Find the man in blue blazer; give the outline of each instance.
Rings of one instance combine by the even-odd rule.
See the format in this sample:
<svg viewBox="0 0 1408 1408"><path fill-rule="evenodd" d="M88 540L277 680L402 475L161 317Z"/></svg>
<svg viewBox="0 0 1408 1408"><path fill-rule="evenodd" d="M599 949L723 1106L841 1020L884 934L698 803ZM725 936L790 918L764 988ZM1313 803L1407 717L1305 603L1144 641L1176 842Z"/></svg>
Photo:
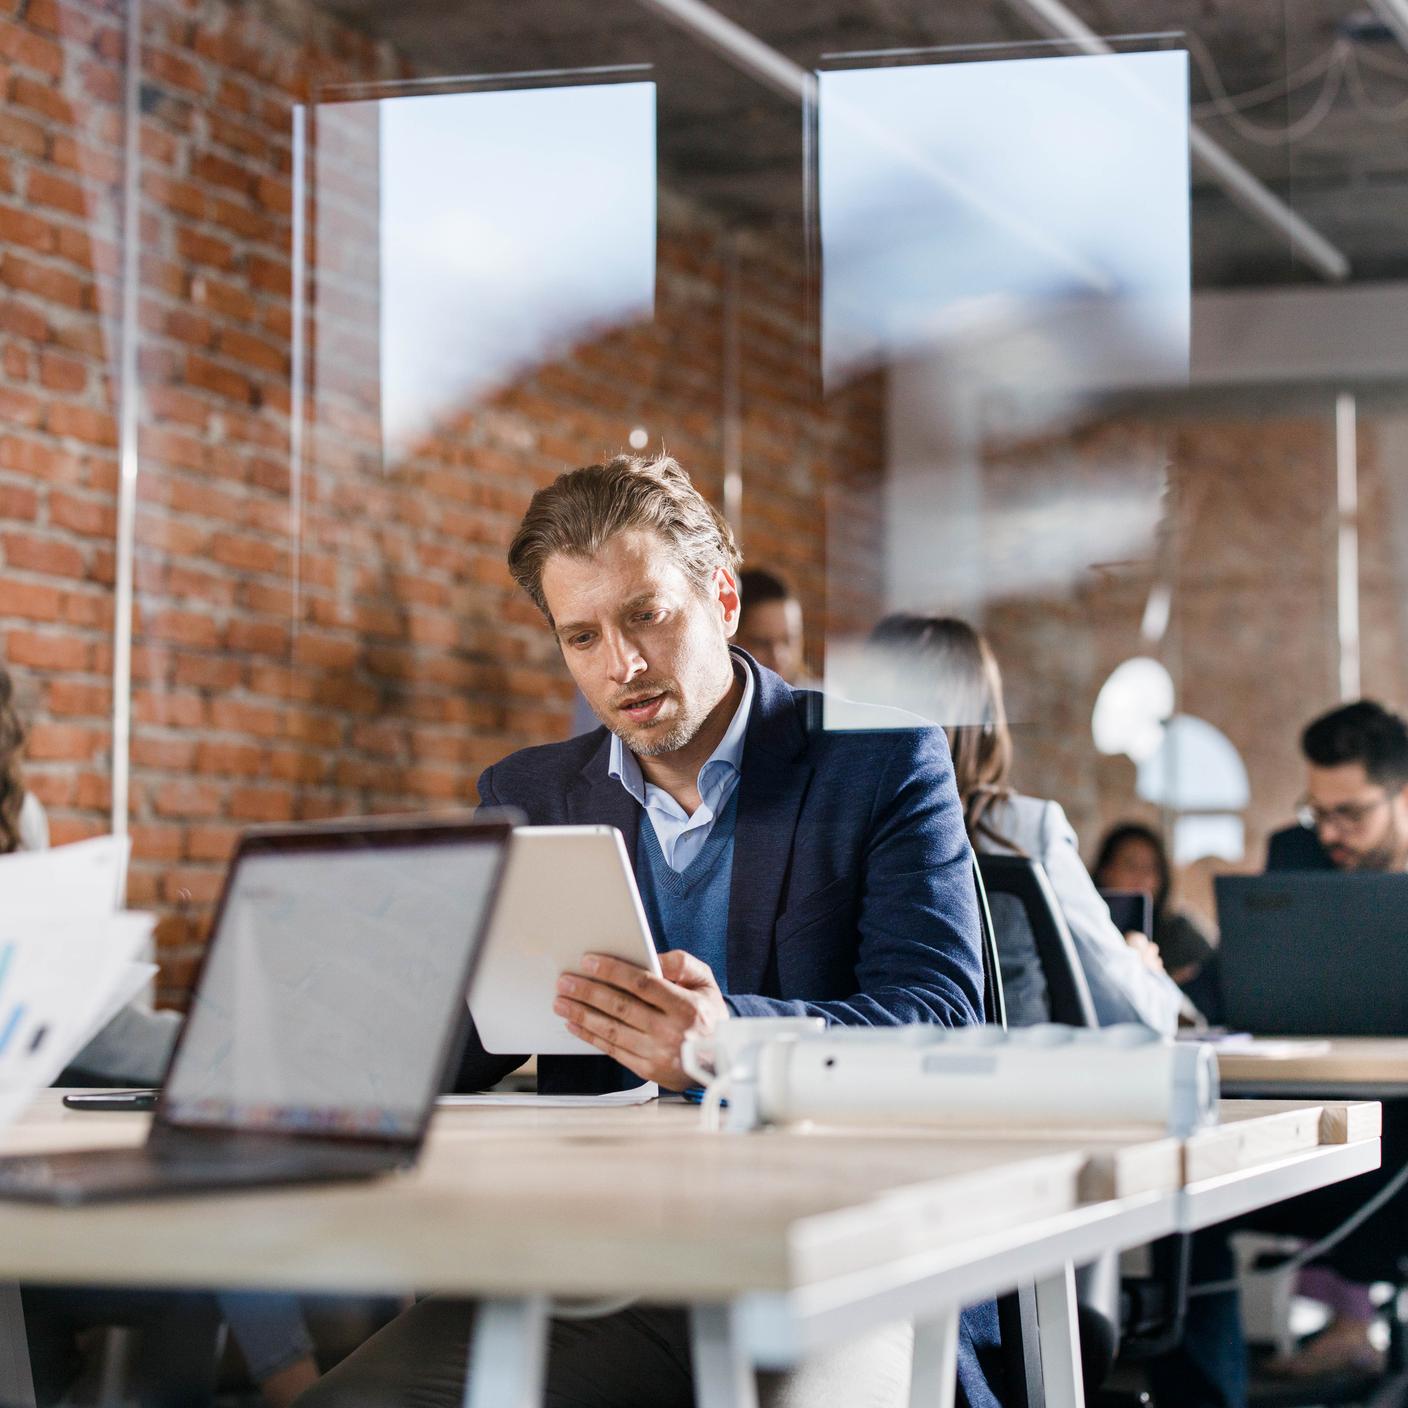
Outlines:
<svg viewBox="0 0 1408 1408"><path fill-rule="evenodd" d="M845 1025L969 1024L981 1021L982 980L972 862L944 734L930 727L836 734L821 727L819 695L793 689L729 644L739 617L738 553L730 530L673 460L619 459L562 476L535 496L509 552L510 571L543 612L576 684L604 727L567 742L525 749L486 770L478 782L482 804L517 807L535 824L611 824L624 834L661 956L661 976L592 954L560 980L556 1008L569 1030L599 1049L601 1057L543 1057L539 1085L546 1091L602 1091L651 1080L673 1090L690 1084L679 1063L683 1040L736 1016L813 1015ZM559 1385L565 1401L689 1406L692 1401L687 1330L679 1311L636 1308L604 1320L554 1327L549 1354L550 1397ZM465 1315L431 1299L402 1316L323 1382L328 1402L404 1401L397 1369L415 1363L423 1400L426 1362L464 1363ZM907 1338L840 1352L809 1378L774 1375L763 1396L841 1407L872 1395L883 1377L907 1378ZM996 1313L991 1303L964 1314L959 1355L959 1388L970 1404L995 1405ZM490 1084L524 1059L489 1055L473 1041L459 1084ZM446 1403L458 1400L448 1372Z"/></svg>

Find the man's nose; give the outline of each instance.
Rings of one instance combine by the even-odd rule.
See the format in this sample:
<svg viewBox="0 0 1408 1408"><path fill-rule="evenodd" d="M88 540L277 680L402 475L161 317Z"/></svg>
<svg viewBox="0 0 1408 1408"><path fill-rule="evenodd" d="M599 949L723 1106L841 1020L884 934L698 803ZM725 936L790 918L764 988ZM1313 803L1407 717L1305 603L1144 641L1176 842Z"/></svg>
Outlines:
<svg viewBox="0 0 1408 1408"><path fill-rule="evenodd" d="M624 635L614 634L608 636L605 643L608 651L608 671L612 682L622 685L637 677L646 670L647 664L634 642Z"/></svg>

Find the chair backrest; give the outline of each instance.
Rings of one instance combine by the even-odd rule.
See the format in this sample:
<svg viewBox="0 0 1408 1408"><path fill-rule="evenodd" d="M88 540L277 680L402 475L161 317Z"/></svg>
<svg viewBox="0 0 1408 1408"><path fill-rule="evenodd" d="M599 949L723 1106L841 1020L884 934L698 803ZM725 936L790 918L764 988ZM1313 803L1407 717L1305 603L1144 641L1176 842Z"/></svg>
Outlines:
<svg viewBox="0 0 1408 1408"><path fill-rule="evenodd" d="M984 1022L989 1025L997 1025L1006 1030L1008 1025L1003 978L995 929L981 872L975 855L973 870L973 877L979 913L984 985Z"/></svg>
<svg viewBox="0 0 1408 1408"><path fill-rule="evenodd" d="M1050 1020L1067 1025L1093 1027L1098 1025L1090 992L1070 932L1042 864L1026 856L979 854L977 860L986 891L990 896L1010 895L1019 902L1036 949L1047 990ZM1000 950L1003 936L999 929L997 939Z"/></svg>

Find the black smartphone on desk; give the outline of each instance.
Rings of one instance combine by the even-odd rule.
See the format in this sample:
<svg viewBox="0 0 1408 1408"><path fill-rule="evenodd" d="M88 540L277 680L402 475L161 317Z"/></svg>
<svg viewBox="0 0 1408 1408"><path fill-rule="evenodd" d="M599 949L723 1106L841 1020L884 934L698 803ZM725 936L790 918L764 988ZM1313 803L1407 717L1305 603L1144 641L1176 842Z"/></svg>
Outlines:
<svg viewBox="0 0 1408 1408"><path fill-rule="evenodd" d="M93 1112L134 1112L152 1111L155 1107L161 1091L154 1089L110 1090L69 1094L63 1097L62 1104L71 1109Z"/></svg>

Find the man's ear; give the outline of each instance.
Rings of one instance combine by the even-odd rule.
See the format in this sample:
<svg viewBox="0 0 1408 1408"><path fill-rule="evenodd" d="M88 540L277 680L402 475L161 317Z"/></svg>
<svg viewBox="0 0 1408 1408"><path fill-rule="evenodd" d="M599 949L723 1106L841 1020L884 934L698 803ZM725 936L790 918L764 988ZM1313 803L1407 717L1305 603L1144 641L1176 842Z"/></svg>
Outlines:
<svg viewBox="0 0 1408 1408"><path fill-rule="evenodd" d="M736 632L741 614L741 596L735 577L725 568L721 566L715 569L713 583L714 595L721 608L726 636L731 638Z"/></svg>

